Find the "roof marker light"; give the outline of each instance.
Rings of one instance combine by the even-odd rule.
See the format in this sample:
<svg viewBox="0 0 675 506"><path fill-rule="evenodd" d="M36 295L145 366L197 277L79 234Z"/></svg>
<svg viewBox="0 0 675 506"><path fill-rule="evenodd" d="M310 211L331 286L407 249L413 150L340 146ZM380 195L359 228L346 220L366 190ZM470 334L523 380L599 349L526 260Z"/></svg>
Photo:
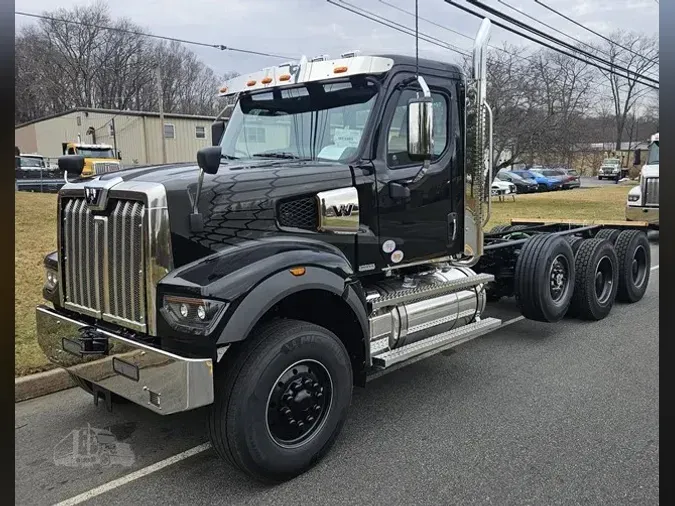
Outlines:
<svg viewBox="0 0 675 506"><path fill-rule="evenodd" d="M347 71L349 67L345 66L339 66L334 68L333 72L337 74L338 73L343 73Z"/></svg>
<svg viewBox="0 0 675 506"><path fill-rule="evenodd" d="M278 80L283 82L288 81L290 80L291 76L290 74L281 74L283 75L279 76Z"/></svg>
<svg viewBox="0 0 675 506"><path fill-rule="evenodd" d="M263 78L261 81L262 84L268 84L272 82L272 78L268 76L268 77Z"/></svg>
<svg viewBox="0 0 675 506"><path fill-rule="evenodd" d="M247 82L247 86L254 86L256 84L256 80L250 80Z"/></svg>

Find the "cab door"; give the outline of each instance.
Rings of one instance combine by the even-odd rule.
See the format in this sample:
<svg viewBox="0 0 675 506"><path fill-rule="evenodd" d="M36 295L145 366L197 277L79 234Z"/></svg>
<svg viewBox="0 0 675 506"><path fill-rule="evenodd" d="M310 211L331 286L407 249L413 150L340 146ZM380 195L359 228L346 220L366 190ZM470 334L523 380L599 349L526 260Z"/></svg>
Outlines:
<svg viewBox="0 0 675 506"><path fill-rule="evenodd" d="M408 101L421 93L416 83L401 85L405 81L410 81L415 75L411 72L402 72L395 77L398 86L388 98L378 138L375 165L378 200L380 254L384 263L390 266L446 256L457 251L461 241L460 214L452 200L451 184L453 168L457 169L458 159L457 155L459 142L457 100L453 94L452 81L442 77L424 76L430 89L434 106L434 154L427 173L417 181L413 181L422 168L422 163L410 160L407 154L407 113Z"/></svg>

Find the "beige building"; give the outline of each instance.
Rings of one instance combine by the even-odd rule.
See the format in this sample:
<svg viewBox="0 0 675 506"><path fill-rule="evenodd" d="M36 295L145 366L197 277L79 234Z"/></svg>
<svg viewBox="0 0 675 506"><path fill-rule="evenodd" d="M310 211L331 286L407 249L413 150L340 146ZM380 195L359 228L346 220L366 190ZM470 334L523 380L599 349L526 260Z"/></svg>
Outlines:
<svg viewBox="0 0 675 506"><path fill-rule="evenodd" d="M125 111L83 108L29 122L15 127L15 144L22 153L36 153L54 159L62 155L62 142L79 141L90 144L108 144L115 147L121 153L123 165L127 167L135 165L156 164L162 163L162 134L165 138L166 148L166 159L167 163L196 161L196 154L199 149L211 144L211 127L214 117L177 114L165 114L163 128L158 113L135 111Z"/></svg>

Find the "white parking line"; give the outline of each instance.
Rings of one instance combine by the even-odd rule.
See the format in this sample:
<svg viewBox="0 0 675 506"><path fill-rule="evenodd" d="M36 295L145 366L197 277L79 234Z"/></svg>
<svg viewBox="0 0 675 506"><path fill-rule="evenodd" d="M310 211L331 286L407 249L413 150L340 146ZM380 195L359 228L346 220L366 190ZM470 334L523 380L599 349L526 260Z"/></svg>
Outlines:
<svg viewBox="0 0 675 506"><path fill-rule="evenodd" d="M211 447L210 443L203 444L168 458L112 481L54 505L57 506L73 506L84 502L102 494L160 470L173 464L205 451ZM502 323L501 328L525 319L522 315ZM651 271L659 269L659 265L651 266Z"/></svg>
<svg viewBox="0 0 675 506"><path fill-rule="evenodd" d="M173 464L205 451L211 447L211 443L205 443L141 469L76 496L56 504L55 506L71 506L79 504L126 484L160 470Z"/></svg>

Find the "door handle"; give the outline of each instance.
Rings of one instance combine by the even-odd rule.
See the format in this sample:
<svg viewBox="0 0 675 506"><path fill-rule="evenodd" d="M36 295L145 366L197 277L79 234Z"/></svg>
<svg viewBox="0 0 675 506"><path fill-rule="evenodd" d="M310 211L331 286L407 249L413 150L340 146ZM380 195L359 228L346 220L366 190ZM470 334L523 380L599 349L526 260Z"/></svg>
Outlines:
<svg viewBox="0 0 675 506"><path fill-rule="evenodd" d="M389 191L391 199L402 199L410 197L410 189L406 186L402 184L394 182L389 182Z"/></svg>

